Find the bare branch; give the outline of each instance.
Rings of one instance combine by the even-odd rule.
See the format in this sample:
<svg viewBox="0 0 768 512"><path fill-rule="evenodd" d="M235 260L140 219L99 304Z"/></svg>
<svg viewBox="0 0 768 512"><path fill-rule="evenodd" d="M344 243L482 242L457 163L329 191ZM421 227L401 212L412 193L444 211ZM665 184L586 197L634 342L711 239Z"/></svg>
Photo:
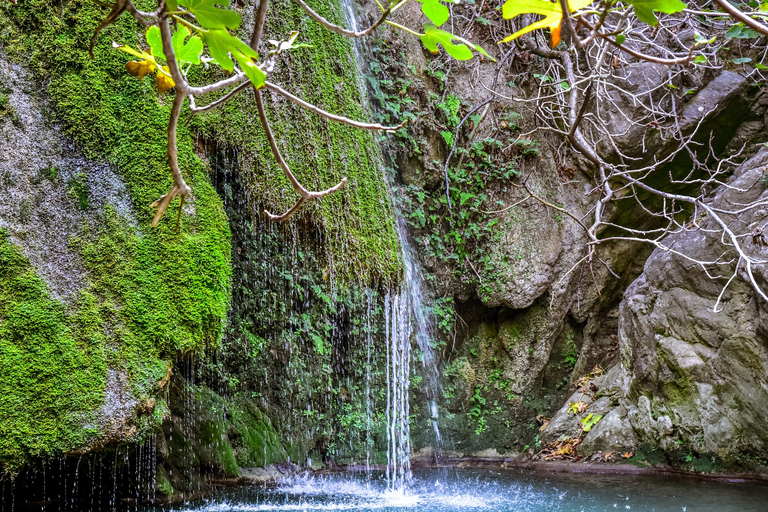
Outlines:
<svg viewBox="0 0 768 512"><path fill-rule="evenodd" d="M373 131L382 131L389 132L398 130L402 128L407 124L407 120L396 126L384 126L378 123L374 124L360 122L341 116L336 115L328 112L291 94L275 84L267 81L265 87L270 90L279 94L285 97L294 103L302 107L328 119L355 127L361 129Z"/></svg>
<svg viewBox="0 0 768 512"><path fill-rule="evenodd" d="M260 0L259 6L257 12L252 35L250 46L252 49L257 50L260 42L266 18L266 14L269 6L269 0Z"/></svg>
<svg viewBox="0 0 768 512"><path fill-rule="evenodd" d="M351 31L330 22L308 6L304 0L296 0L306 13L317 22L329 30L338 34L353 38L359 38L364 37L370 34L383 23L384 23L392 11L394 4L390 3L389 7L383 11L381 16L372 26L365 30L361 31Z"/></svg>
<svg viewBox="0 0 768 512"><path fill-rule="evenodd" d="M192 192L191 188L186 184L181 173L178 162L177 137L177 131L178 121L184 101L184 95L177 92L175 96L168 126L168 139L167 156L173 179L173 185L168 193L162 196L150 206L158 208L152 222L153 227L157 226L172 200L179 194L182 198L191 196Z"/></svg>
<svg viewBox="0 0 768 512"><path fill-rule="evenodd" d="M276 159L284 174L294 188L299 193L300 198L291 208L281 215L275 215L266 210L264 212L272 221L282 222L287 220L295 214L301 207L308 200L325 196L340 190L347 182L346 176L335 186L325 190L316 192L307 190L297 179L284 159L277 145L265 112L261 91L254 87L254 93L256 101L259 118L264 129L271 149Z"/></svg>
<svg viewBox="0 0 768 512"><path fill-rule="evenodd" d="M189 96L191 107L190 109L192 114L196 114L208 111L218 107L224 104L230 100L240 92L252 84L249 82L244 82L239 85L221 98L201 107L196 107L194 97L191 93Z"/></svg>

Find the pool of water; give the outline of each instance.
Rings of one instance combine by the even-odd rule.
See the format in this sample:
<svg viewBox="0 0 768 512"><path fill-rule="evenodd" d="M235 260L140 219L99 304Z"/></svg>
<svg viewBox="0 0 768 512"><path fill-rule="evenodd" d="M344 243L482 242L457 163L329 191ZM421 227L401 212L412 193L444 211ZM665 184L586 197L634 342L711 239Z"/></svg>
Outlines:
<svg viewBox="0 0 768 512"><path fill-rule="evenodd" d="M342 474L296 478L275 487L254 486L223 489L209 499L166 510L192 512L309 511L363 511L510 512L599 512L606 511L761 512L768 512L768 486L752 483L736 483L643 475L539 474L517 470L462 470L440 471L415 471L412 484L404 491L388 490L386 481L381 474Z"/></svg>

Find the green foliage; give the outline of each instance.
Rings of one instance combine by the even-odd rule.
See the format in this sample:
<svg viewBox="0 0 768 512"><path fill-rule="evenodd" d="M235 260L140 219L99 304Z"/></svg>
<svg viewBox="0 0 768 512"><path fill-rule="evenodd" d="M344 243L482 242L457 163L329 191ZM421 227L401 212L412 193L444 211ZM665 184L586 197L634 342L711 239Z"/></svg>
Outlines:
<svg viewBox="0 0 768 512"><path fill-rule="evenodd" d="M416 0L422 3L422 11L433 24L438 27L447 22L450 16L450 11L440 0ZM443 0L452 4L458 3L458 0Z"/></svg>
<svg viewBox="0 0 768 512"><path fill-rule="evenodd" d="M751 28L746 26L742 22L734 25L729 29L725 33L724 37L726 40L733 39L756 39L762 36L757 32Z"/></svg>
<svg viewBox="0 0 768 512"><path fill-rule="evenodd" d="M433 300L431 311L432 314L437 321L437 325L443 335L448 336L452 331L455 319L454 298L452 297L444 297ZM445 346L445 342L439 343L435 340L429 340L436 345L432 348L440 348Z"/></svg>
<svg viewBox="0 0 768 512"><path fill-rule="evenodd" d="M686 4L679 0L627 0L627 3L635 7L635 13L640 20L650 25L654 26L658 24L658 19L653 12L661 12L671 14L682 11L686 8Z"/></svg>
<svg viewBox="0 0 768 512"><path fill-rule="evenodd" d="M236 29L240 26L241 18L237 13L229 9L230 5L228 0L223 1L219 0L178 0L178 4L184 6L194 15L196 20L206 29L222 30L227 29ZM220 8L216 5L223 5L227 8Z"/></svg>
<svg viewBox="0 0 768 512"><path fill-rule="evenodd" d="M572 370L578 360L578 349L574 340L573 333L569 331L565 337L565 345L561 353L566 372Z"/></svg>
<svg viewBox="0 0 768 512"><path fill-rule="evenodd" d="M473 50L494 61L495 61L483 48L449 32L439 29L435 25L429 24L424 24L424 33L421 37L422 42L426 48L434 54L438 54L438 45L442 46L450 56L458 60L470 60L473 56ZM459 41L458 45L452 41Z"/></svg>
<svg viewBox="0 0 768 512"><path fill-rule="evenodd" d="M472 405L467 415L470 420L476 422L475 434L479 436L488 430L487 422L483 413L486 404L486 400L482 395L482 388L478 387L474 389L474 393L470 401Z"/></svg>
<svg viewBox="0 0 768 512"><path fill-rule="evenodd" d="M591 413L585 417L581 419L580 423L584 432L589 432L594 426L596 424L603 418L603 415Z"/></svg>
<svg viewBox="0 0 768 512"><path fill-rule="evenodd" d="M92 293L82 292L72 312L68 313L65 305L53 299L48 289L27 260L10 241L7 231L0 230L0 347L0 429L0 461L12 470L32 457L41 457L55 450L61 451L84 447L98 436L97 412L103 403L107 369L106 326L101 316L102 308Z"/></svg>

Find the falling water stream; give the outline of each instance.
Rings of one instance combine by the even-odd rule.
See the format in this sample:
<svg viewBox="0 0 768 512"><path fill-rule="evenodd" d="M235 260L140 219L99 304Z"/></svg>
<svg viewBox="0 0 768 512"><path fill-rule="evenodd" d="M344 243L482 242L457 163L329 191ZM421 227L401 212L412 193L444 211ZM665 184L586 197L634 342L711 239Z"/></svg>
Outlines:
<svg viewBox="0 0 768 512"><path fill-rule="evenodd" d="M434 320L428 313L429 309L425 305L424 278L411 242L405 217L397 205L397 201L393 201L395 224L399 237L404 274L400 289L389 293L385 300L385 316L388 363L387 374L387 440L388 444L386 478L391 490L405 491L411 477L410 460L411 455L409 394L412 363L411 343L415 339L426 380L424 381L428 407L435 436L434 441L435 448L439 451L442 443L438 422L436 399L440 389L439 370L432 345ZM369 98L364 78L369 71L365 65L367 61L365 48L359 40L354 40L352 47L358 69L358 85L362 98ZM352 30L358 31L357 17L351 0L341 0L345 19ZM390 190L395 190L394 176L384 171ZM383 170L387 157L385 144L380 165ZM371 109L373 104L368 100Z"/></svg>

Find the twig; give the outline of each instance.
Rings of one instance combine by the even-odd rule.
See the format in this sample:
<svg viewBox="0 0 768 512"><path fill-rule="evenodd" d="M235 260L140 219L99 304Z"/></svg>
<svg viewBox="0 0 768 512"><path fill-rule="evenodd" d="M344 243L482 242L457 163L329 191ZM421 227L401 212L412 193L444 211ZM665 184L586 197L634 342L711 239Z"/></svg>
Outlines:
<svg viewBox="0 0 768 512"><path fill-rule="evenodd" d="M346 184L347 178L345 177L335 186L323 191L316 192L310 191L301 185L282 156L274 138L264 107L261 91L254 87L254 92L259 118L264 129L271 149L276 159L284 174L295 190L299 193L300 197L298 201L289 209L281 215L275 215L266 210L263 211L272 221L282 222L287 220L295 214L301 207L306 202L311 199L323 197L339 190Z"/></svg>
<svg viewBox="0 0 768 512"><path fill-rule="evenodd" d="M396 126L384 126L380 124L365 123L353 120L343 116L339 116L328 112L320 108L297 97L273 83L267 81L265 87L270 90L283 96L298 105L328 119L355 127L361 129L373 131L382 131L389 132L398 130L402 128L407 124L407 120Z"/></svg>
<svg viewBox="0 0 768 512"><path fill-rule="evenodd" d="M372 26L365 30L361 31L351 31L330 22L312 9L302 0L296 0L308 15L324 27L333 32L352 38L359 38L364 37L370 34L383 23L384 23L391 12L394 4L390 3L390 6L384 10L381 16Z"/></svg>

